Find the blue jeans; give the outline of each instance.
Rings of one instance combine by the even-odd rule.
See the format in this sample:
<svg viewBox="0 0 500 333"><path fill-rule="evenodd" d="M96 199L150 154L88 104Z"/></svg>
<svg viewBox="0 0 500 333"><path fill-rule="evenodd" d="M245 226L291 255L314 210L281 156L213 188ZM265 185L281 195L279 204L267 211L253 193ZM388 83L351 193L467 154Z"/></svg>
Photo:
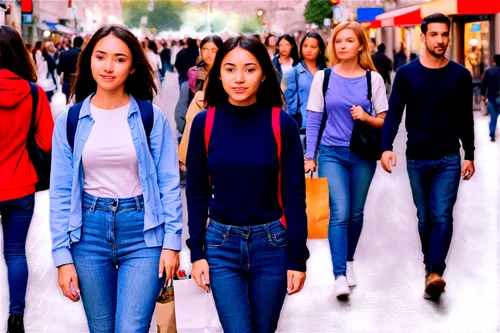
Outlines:
<svg viewBox="0 0 500 333"><path fill-rule="evenodd" d="M407 159L407 169L414 202L417 209L418 225L425 267L431 273L443 274L446 267L445 261L451 241L453 229L453 208L456 201L461 174L461 164L460 155L456 153L436 160L415 160Z"/></svg>
<svg viewBox="0 0 500 333"><path fill-rule="evenodd" d="M189 78L188 77L186 74L178 73L178 77L179 89L181 88L182 84L182 83L187 82Z"/></svg>
<svg viewBox="0 0 500 333"><path fill-rule="evenodd" d="M78 275L82 299L88 322L90 332L147 333L149 329L155 307L155 303L163 282L158 276L159 259L162 251L161 247L148 248L144 241L144 205L143 196L121 199L99 198L83 193L83 219L81 240L71 245L74 262Z"/></svg>
<svg viewBox="0 0 500 333"><path fill-rule="evenodd" d="M499 115L500 111L500 105L498 105L493 101L488 101L488 110L490 114L490 120L489 127L490 137L494 138L495 136L496 128Z"/></svg>
<svg viewBox="0 0 500 333"><path fill-rule="evenodd" d="M288 254L287 247L288 239L286 230L279 221L257 226L241 227L220 224L212 220L209 224L206 234L206 253L210 271L211 286L217 310L224 332L229 333L268 333L276 331L282 306L287 292L287 262Z"/></svg>
<svg viewBox="0 0 500 333"><path fill-rule="evenodd" d="M24 315L27 283L28 279L28 269L26 257L26 239L33 214L35 201L33 193L21 198L0 202L0 213L2 217L2 221L4 242L4 256L7 267L10 301L9 314Z"/></svg>
<svg viewBox="0 0 500 333"><path fill-rule="evenodd" d="M328 235L330 246L335 278L346 275L346 261L353 261L355 252L362 229L364 217L364 208L370 185L376 169L376 160L367 160L358 156L347 147L321 146L319 152L319 176L328 179L330 202L330 218Z"/></svg>

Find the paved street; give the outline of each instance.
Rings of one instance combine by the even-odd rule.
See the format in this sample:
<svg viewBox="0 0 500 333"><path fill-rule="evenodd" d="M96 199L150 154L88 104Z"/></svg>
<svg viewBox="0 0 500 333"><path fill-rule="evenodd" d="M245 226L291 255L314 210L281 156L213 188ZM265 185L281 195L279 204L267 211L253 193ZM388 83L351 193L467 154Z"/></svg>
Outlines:
<svg viewBox="0 0 500 333"><path fill-rule="evenodd" d="M444 277L449 285L439 303L422 299L424 271L416 222L416 210L413 204L404 159L405 131L401 129L396 142L398 165L391 176L379 167L372 184L365 209L365 225L357 253L355 266L358 284L353 290L349 301L339 302L334 297L332 268L327 240L310 241L311 258L308 263L308 277L304 290L299 294L286 299L278 332L447 332L499 332L499 143L490 143L487 133L488 118L475 111L476 131L476 175L469 182L462 182L456 207L454 236L448 260L448 268ZM73 303L63 297L57 283L57 272L52 262L48 215L49 209L48 192L37 193L35 212L28 238L27 253L30 272L25 319L26 332L88 332L81 302ZM173 111L178 93L176 75L167 75L163 92L157 101L173 124ZM5 332L8 313L8 297L6 268L3 259L0 263L0 332ZM57 93L54 102L54 113L58 115L64 108L64 97ZM157 331L153 322L151 332ZM184 263L187 254L183 249Z"/></svg>

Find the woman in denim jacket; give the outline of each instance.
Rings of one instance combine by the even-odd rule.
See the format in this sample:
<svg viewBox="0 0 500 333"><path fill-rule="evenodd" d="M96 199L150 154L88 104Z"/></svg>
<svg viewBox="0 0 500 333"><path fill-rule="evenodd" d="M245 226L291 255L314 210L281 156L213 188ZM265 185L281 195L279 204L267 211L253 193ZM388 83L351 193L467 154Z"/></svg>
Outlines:
<svg viewBox="0 0 500 333"><path fill-rule="evenodd" d="M324 41L318 33L314 32L310 32L305 35L300 44L299 53L300 51L300 62L291 70L284 75L284 84L286 87L284 94L288 113L296 120L300 130L304 135L307 122L307 104L309 97L309 93L314 76L318 70L323 70L326 66L326 62L325 51L326 47Z"/></svg>
<svg viewBox="0 0 500 333"><path fill-rule="evenodd" d="M54 263L58 267L59 283L64 295L75 302L82 297L90 332L148 332L155 306L155 302L165 278L170 279L178 268L182 223L178 165L174 140L167 120L158 108L150 104L156 89L153 71L135 36L122 26L106 26L96 32L80 56L72 94L78 104L58 118L55 125L50 196L50 225L52 234ZM151 131L148 136L140 115L148 113L153 122ZM71 133L72 121L77 122L75 132Z"/></svg>

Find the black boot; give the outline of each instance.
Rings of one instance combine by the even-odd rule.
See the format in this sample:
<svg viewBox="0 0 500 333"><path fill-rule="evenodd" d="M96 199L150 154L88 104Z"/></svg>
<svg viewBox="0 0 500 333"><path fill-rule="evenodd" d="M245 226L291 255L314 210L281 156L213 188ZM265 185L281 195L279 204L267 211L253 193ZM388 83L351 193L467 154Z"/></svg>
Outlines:
<svg viewBox="0 0 500 333"><path fill-rule="evenodd" d="M24 319L23 321L24 316L22 315L16 315L10 314L9 318L8 319L8 328L7 333L25 333L24 326Z"/></svg>

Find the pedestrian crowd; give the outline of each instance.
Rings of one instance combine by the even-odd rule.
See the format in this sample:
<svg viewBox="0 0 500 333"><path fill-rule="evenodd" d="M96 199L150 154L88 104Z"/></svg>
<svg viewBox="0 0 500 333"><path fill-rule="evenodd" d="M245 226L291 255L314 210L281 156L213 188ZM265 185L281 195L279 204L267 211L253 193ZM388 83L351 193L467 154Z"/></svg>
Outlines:
<svg viewBox="0 0 500 333"><path fill-rule="evenodd" d="M139 41L127 28L115 25L102 27L86 41L79 36L56 47L50 42L38 42L32 48L10 27L0 25L0 161L0 202L10 297L8 332L24 332L24 315L28 271L25 251L26 239L34 208L36 191L49 189L40 185L44 175L50 178L50 225L53 257L62 293L74 303L82 300L90 332L148 332L160 289L178 274L180 262L182 219L181 185L186 187L191 275L197 286L212 294L224 332L275 332L285 298L301 291L306 281L308 224L305 174L316 173L327 180L329 209L328 234L335 283L332 288L337 299L347 299L357 283L355 273L356 250L363 226L365 204L378 161L389 174L398 162L392 146L406 109L406 166L415 205L423 259L424 298L437 299L445 290L444 273L453 230L453 211L461 178L468 181L475 174L472 78L468 69L444 57L450 41L450 19L439 13L423 18L421 39L424 46L423 55L409 62L398 53L393 67L382 43L375 52L362 26L356 22L339 23L327 43L315 32L306 33L298 44L292 36L237 36L225 40L210 34L199 43L189 38L184 48L151 40ZM500 105L500 54L483 78L482 94L491 114L490 135L494 142ZM180 96L175 109L176 137L162 111L152 101L159 93L166 72L177 71ZM54 120L51 113L50 101L59 83L70 107ZM40 167L39 161L50 157L50 169ZM394 67L397 72L393 83L389 75Z"/></svg>

